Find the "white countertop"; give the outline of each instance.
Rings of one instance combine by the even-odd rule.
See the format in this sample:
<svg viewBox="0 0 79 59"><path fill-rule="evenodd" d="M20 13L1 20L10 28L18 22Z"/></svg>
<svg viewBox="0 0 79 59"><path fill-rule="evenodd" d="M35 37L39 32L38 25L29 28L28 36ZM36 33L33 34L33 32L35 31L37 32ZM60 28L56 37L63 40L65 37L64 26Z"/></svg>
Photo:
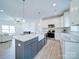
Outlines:
<svg viewBox="0 0 79 59"><path fill-rule="evenodd" d="M60 38L60 40L68 41L75 42L79 42L79 34L75 32L66 33L60 32L62 33L58 33L58 35ZM57 34L57 33L56 32L56 34Z"/></svg>
<svg viewBox="0 0 79 59"><path fill-rule="evenodd" d="M33 38L37 37L37 35L33 33L32 34L20 35L16 35L15 38L17 40L24 42L32 39Z"/></svg>

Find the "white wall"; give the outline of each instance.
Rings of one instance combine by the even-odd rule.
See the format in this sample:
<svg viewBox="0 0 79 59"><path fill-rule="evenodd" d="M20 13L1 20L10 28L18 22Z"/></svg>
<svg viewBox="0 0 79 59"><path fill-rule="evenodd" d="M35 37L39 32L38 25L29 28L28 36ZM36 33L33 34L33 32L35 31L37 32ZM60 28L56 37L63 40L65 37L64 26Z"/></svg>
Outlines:
<svg viewBox="0 0 79 59"><path fill-rule="evenodd" d="M28 22L24 21L26 22L15 23L16 30L16 34L21 34L25 31L37 32L36 31L36 22L32 22L26 21Z"/></svg>

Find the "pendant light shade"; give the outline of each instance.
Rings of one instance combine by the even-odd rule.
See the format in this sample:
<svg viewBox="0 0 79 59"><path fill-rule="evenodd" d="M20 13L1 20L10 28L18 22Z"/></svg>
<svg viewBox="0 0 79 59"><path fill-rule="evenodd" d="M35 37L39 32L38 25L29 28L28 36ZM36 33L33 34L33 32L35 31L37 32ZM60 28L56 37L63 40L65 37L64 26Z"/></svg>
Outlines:
<svg viewBox="0 0 79 59"><path fill-rule="evenodd" d="M22 0L24 1L26 0Z"/></svg>
<svg viewBox="0 0 79 59"><path fill-rule="evenodd" d="M25 3L24 5L25 0L21 0L23 1L23 14L22 19L23 17L22 21L24 21L24 13Z"/></svg>

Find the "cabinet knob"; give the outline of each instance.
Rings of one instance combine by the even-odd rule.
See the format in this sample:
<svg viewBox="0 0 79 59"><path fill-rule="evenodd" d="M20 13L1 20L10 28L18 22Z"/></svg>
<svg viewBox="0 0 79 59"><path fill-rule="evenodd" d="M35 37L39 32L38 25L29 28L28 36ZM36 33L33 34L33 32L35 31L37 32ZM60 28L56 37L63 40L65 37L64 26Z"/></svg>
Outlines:
<svg viewBox="0 0 79 59"><path fill-rule="evenodd" d="M18 46L20 47L21 45L19 42Z"/></svg>

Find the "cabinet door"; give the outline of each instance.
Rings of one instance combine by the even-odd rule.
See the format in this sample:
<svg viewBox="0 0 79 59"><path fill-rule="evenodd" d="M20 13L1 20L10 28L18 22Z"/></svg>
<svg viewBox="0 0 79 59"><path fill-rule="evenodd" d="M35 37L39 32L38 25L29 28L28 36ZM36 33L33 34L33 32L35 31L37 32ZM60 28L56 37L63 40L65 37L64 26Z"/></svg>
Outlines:
<svg viewBox="0 0 79 59"><path fill-rule="evenodd" d="M79 43L68 42L64 42L64 59L79 59Z"/></svg>
<svg viewBox="0 0 79 59"><path fill-rule="evenodd" d="M70 11L70 15L71 25L74 25L79 24L79 0L72 0L71 2Z"/></svg>
<svg viewBox="0 0 79 59"><path fill-rule="evenodd" d="M24 59L32 59L32 55L31 44L24 46Z"/></svg>
<svg viewBox="0 0 79 59"><path fill-rule="evenodd" d="M33 59L37 53L37 43L39 42L36 41L31 44L31 45L32 57Z"/></svg>
<svg viewBox="0 0 79 59"><path fill-rule="evenodd" d="M15 40L15 58L18 59L24 59L24 55L23 57L24 53L24 48L22 42Z"/></svg>
<svg viewBox="0 0 79 59"><path fill-rule="evenodd" d="M43 39L39 41L38 44L38 53L40 51L45 44L46 43L45 39Z"/></svg>

